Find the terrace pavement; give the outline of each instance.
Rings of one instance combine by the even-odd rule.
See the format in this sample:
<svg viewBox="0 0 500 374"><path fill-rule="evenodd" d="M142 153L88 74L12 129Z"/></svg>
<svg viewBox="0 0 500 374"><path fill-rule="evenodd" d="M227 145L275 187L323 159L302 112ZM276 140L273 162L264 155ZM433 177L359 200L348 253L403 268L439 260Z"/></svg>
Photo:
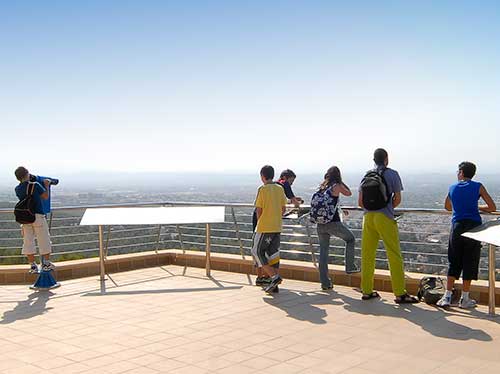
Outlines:
<svg viewBox="0 0 500 374"><path fill-rule="evenodd" d="M103 290L96 277L64 281L62 287L51 292L35 292L22 285L0 287L0 373L171 373L175 374L220 373L335 373L356 374L379 373L500 373L500 319L488 317L486 308L481 306L471 312L454 309L445 311L423 304L408 306L395 306L391 294L383 293L381 300L361 301L359 292L349 287L336 286L334 292L322 292L316 283L285 280L278 295L268 296L259 287L251 286L248 275L215 271L211 279L205 277L203 269L166 266L113 274Z"/></svg>

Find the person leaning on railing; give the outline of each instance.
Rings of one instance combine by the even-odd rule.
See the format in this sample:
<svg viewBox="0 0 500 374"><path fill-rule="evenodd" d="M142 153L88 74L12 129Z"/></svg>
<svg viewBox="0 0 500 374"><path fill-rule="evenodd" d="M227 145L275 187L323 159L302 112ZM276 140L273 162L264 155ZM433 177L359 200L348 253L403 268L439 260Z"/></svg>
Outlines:
<svg viewBox="0 0 500 374"><path fill-rule="evenodd" d="M452 212L452 226L449 240L448 253L449 265L446 292L436 305L443 307L450 306L455 282L462 273L463 285L462 293L459 303L459 308L472 308L476 306L477 302L469 297L471 282L478 279L481 246L481 242L461 236L462 234L480 225L482 221L480 211L489 213L496 211L496 205L484 186L480 183L472 180L476 172L476 167L473 163L465 161L459 164L457 174L458 182L450 186L445 202L445 209ZM481 197L487 205L478 206L478 201Z"/></svg>
<svg viewBox="0 0 500 374"><path fill-rule="evenodd" d="M43 179L43 185L37 181L31 181L32 177L29 172L25 167L20 166L15 171L15 175L20 183L15 188L16 195L20 201L26 198L29 186L33 187L32 198L35 202L35 221L31 224L22 224L21 227L23 239L23 243L22 254L26 255L30 265L30 273L38 273L38 267L35 260L36 249L35 238L38 244L41 260L42 269L47 271L55 268L53 264L49 260L51 252L51 243L48 225L45 214L46 214L42 200L48 200L50 197L50 186L52 182L50 179Z"/></svg>
<svg viewBox="0 0 500 374"><path fill-rule="evenodd" d="M298 207L305 202L301 197L295 196L295 195L292 189L292 186L296 178L296 174L290 169L286 169L281 172L280 177L277 182L279 184L283 187L285 194L286 198L289 199L290 203L297 207Z"/></svg>
<svg viewBox="0 0 500 374"><path fill-rule="evenodd" d="M401 202L402 181L397 171L387 167L388 163L388 154L386 150L380 148L375 150L374 155L375 169L367 173L360 186L358 200L358 205L366 210L363 219L361 251L361 283L363 295L361 299L366 300L380 297L378 293L373 290L376 255L379 240L382 238L387 255L393 292L396 297L395 302L399 304L404 303L415 303L419 301L406 292L403 258L401 252L398 226L394 214L394 210ZM383 195L383 199L376 199L377 196L369 196L369 192L375 195L379 190ZM367 183L369 174L372 187ZM374 201L374 207L369 202Z"/></svg>

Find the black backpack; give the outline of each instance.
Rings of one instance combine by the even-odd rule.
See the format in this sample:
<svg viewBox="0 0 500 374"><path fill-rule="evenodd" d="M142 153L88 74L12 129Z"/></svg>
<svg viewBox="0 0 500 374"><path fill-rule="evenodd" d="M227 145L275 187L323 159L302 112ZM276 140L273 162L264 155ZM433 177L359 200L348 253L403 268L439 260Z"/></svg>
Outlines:
<svg viewBox="0 0 500 374"><path fill-rule="evenodd" d="M34 183L28 183L27 188L27 194L25 198L21 200L15 205L14 212L15 218L17 223L24 224L30 224L34 222L36 218L35 213L35 206L36 202L33 196L35 185Z"/></svg>
<svg viewBox="0 0 500 374"><path fill-rule="evenodd" d="M423 277L420 282L417 295L419 300L423 298L426 303L433 305L437 303L444 295L446 290L443 279L438 277Z"/></svg>
<svg viewBox="0 0 500 374"><path fill-rule="evenodd" d="M386 169L385 168L380 171L376 169L367 172L361 182L360 188L362 192L363 201L363 205L366 210L371 211L382 209L386 207L390 200L390 196L388 192L388 187L384 175Z"/></svg>

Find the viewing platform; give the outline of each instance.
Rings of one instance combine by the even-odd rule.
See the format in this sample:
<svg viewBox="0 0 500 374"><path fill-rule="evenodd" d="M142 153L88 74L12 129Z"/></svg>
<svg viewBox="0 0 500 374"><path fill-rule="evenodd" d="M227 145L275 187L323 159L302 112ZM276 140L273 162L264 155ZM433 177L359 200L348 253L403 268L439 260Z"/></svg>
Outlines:
<svg viewBox="0 0 500 374"><path fill-rule="evenodd" d="M97 227L78 225L86 207L57 208L49 218L57 269L55 274L62 287L51 291L35 292L26 287L34 282L20 253L21 241L19 227L8 210L1 211L0 218L0 317L2 347L0 373L39 373L59 371L69 373L262 373L490 373L500 372L500 319L488 314L488 275L496 273L497 263L488 258L488 248L484 247L481 262L481 281L475 282L471 295L483 304L472 310L462 310L456 307L444 310L423 303L401 306L394 303L383 246L378 252L375 288L383 292L380 300L361 301L359 274L345 274L343 267L343 242L332 239L330 266L335 285L333 291L321 291L316 264L318 248L315 230L306 219L295 217L284 221L281 271L284 281L278 294L269 295L254 285L254 270L250 256L252 207L246 204L152 203L126 206L225 206L226 222L209 226L202 224L103 227L101 244ZM445 275L449 216L445 211L400 209L399 225L409 292L415 293L420 278L427 274ZM351 214L346 221L356 235L356 253L359 258L361 211L347 206ZM106 281L98 282L101 269L98 254L102 244ZM500 291L494 283L496 305L500 305ZM496 216L485 216L485 220L494 220Z"/></svg>
<svg viewBox="0 0 500 374"><path fill-rule="evenodd" d="M57 278L61 280L99 274L99 231L96 226L78 226L86 208L150 207L173 206L182 207L225 206L225 222L210 225L210 251L214 259L212 267L217 270L232 271L250 274L254 272L250 251L252 243L252 219L253 205L247 204L184 202L165 202L113 205L83 206L56 208L48 218L53 246L53 260L58 262ZM177 264L200 267L206 267L205 254L208 228L203 224L179 224L175 225L118 225L102 227L102 248L106 271L111 273L162 264ZM445 276L448 262L447 251L450 222L449 211L434 209L397 209L402 253L404 258L408 291L416 293L419 280L426 274ZM282 269L284 277L318 282L317 261L319 248L316 230L304 214L307 210L307 205L303 211L284 220L280 251L284 264ZM26 260L21 254L22 240L19 227L10 209L1 209L0 214L0 284L32 284L35 277L26 273L26 265L13 265L22 263ZM488 303L488 278L499 280L500 256L489 258L489 247L483 246L480 264L480 281L473 283L472 296L484 305ZM335 277L335 284L359 287L359 274L348 275L343 272L344 244L342 240L332 237L330 249L330 268ZM377 251L375 289L391 291L387 260L382 244ZM342 207L350 213L345 222L354 233L356 240L356 257L359 262L360 255L362 211L355 207ZM496 304L500 306L500 290L495 284ZM483 221L497 220L498 215L484 215Z"/></svg>
<svg viewBox="0 0 500 374"><path fill-rule="evenodd" d="M350 287L336 286L332 292L319 291L316 283L285 279L279 294L271 296L251 284L252 277L239 273L212 271L212 278L207 278L203 269L170 265L112 274L102 289L96 276L64 281L63 286L52 292L33 292L23 285L3 286L0 299L2 359L0 365L0 373L166 373L187 374L210 373L334 373L357 374L380 373L500 373L500 326L498 318L490 318L486 307L481 306L469 312L454 308L447 311L423 304L400 306L393 303L393 294L383 293L381 300L361 301L359 292Z"/></svg>

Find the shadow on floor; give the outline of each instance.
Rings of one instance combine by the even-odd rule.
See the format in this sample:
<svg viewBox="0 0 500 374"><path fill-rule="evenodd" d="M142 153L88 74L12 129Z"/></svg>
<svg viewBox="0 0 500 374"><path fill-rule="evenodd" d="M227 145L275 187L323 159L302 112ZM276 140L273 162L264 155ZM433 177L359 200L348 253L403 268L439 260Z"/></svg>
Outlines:
<svg viewBox="0 0 500 374"><path fill-rule="evenodd" d="M418 305L399 305L383 299L375 299L363 302L361 298L355 298L335 292L307 292L294 290L280 289L280 293L271 298L264 298L265 303L287 312L287 316L302 321L307 321L314 324L326 324L327 311L317 305L338 305L351 312L364 315L391 317L402 319L419 326L425 331L432 335L443 338L464 341L468 340L489 341L493 340L489 334L480 329L474 329L462 324L449 320L448 317L456 316L468 318L484 318L484 314L476 311L471 311L470 314L450 313L441 309L429 310ZM497 319L491 322L498 323Z"/></svg>
<svg viewBox="0 0 500 374"><path fill-rule="evenodd" d="M280 309L286 312L288 317L303 321L307 321L314 324L327 324L326 318L327 314L326 310L319 307L316 305L343 305L344 302L333 300L338 297L335 292L327 293L307 292L298 290L280 289L280 293L271 298L264 298L264 300L267 304Z"/></svg>
<svg viewBox="0 0 500 374"><path fill-rule="evenodd" d="M105 296L128 295L153 294L178 293L194 292L217 291L222 291L240 289L243 287L241 286L228 286L230 287L215 288L211 287L201 288L190 288L168 289L161 289L141 290L119 291L106 291L104 287L98 292L92 292L86 293L81 296Z"/></svg>
<svg viewBox="0 0 500 374"><path fill-rule="evenodd" d="M31 293L26 300L18 301L16 306L12 310L4 312L0 324L8 324L13 323L19 320L28 319L44 314L53 308L46 306L48 299L49 301L50 296L55 295L49 291L36 291Z"/></svg>
<svg viewBox="0 0 500 374"><path fill-rule="evenodd" d="M365 301L344 295L339 295L344 303L344 308L349 311L356 313L365 315L382 316L398 318L402 318L421 327L425 331L435 336L448 339L459 340L468 340L493 341L492 337L484 331L479 329L474 329L456 322L446 319L457 314L448 313L444 310L437 308L433 310L429 310L421 307L417 304L412 305L408 304L404 305L400 305L380 299L376 299Z"/></svg>

